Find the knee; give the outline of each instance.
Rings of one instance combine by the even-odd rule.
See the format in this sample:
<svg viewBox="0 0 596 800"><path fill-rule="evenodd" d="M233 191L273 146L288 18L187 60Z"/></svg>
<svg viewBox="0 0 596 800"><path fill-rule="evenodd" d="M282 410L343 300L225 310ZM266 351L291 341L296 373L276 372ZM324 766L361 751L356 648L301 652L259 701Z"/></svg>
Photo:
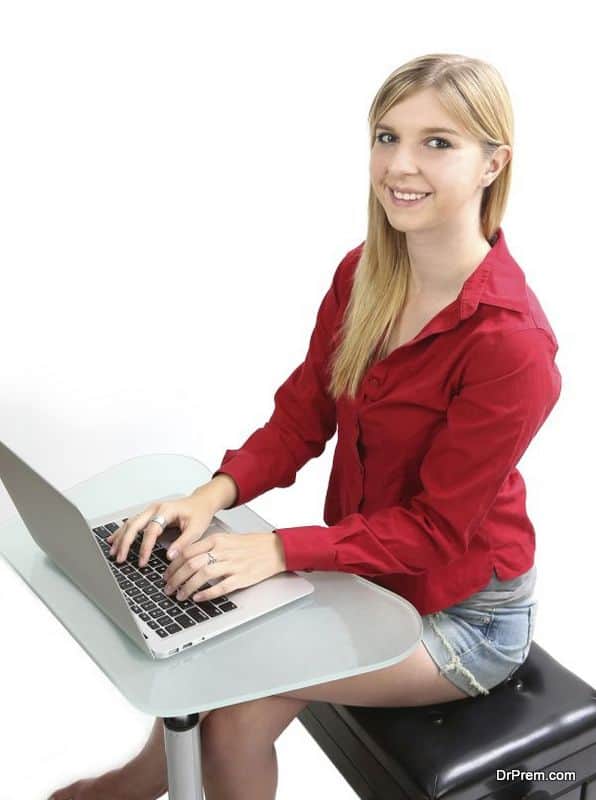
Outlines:
<svg viewBox="0 0 596 800"><path fill-rule="evenodd" d="M257 709L250 702L240 704L212 710L209 715L201 725L201 742L202 760L211 767L218 767L231 761L236 762L241 758L245 756L249 758L255 754L273 746L273 741L267 736L263 725L259 725Z"/></svg>

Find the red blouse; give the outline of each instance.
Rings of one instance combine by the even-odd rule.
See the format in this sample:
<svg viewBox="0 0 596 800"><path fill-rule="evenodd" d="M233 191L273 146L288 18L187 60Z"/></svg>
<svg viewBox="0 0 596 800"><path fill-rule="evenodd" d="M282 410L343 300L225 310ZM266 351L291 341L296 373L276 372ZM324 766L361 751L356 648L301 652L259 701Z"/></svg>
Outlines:
<svg viewBox="0 0 596 800"><path fill-rule="evenodd" d="M354 402L343 395L336 404L327 392L328 364L333 338L345 312L354 274L364 243L346 253L320 306L306 357L275 392L273 416L237 450L227 450L217 472L231 475L238 488L236 507L273 488L293 485L298 470L312 458L320 455L337 428L338 435L324 509L325 525L308 525L275 529L283 543L287 570L324 570L356 573L405 597L424 615L462 601L488 584L494 565L498 578L505 581L526 572L534 563L535 531L525 509L526 485L516 466L559 398L562 378L554 359L559 346L549 323L521 268L509 253L501 227L489 253L466 280L456 300L443 308L414 338L372 364L364 376Z"/></svg>

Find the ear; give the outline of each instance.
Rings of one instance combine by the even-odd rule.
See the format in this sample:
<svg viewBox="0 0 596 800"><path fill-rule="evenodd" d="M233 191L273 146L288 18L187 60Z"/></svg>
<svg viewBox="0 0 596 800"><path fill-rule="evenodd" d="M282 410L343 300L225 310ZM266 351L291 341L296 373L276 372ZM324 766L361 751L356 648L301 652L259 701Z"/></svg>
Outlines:
<svg viewBox="0 0 596 800"><path fill-rule="evenodd" d="M483 177L482 182L485 187L490 185L498 176L502 170L511 159L512 157L512 148L508 145L500 145L492 154L488 168Z"/></svg>

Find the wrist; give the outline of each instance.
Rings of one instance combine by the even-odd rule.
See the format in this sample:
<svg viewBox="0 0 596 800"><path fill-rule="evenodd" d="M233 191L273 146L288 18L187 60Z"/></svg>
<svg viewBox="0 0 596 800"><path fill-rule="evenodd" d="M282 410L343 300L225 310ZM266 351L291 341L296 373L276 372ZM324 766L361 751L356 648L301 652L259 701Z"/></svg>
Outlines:
<svg viewBox="0 0 596 800"><path fill-rule="evenodd" d="M272 538L273 546L275 553L276 562L278 567L278 572L283 572L287 571L286 563L285 558L285 552L282 541L281 537L276 534L278 533L272 532L271 534Z"/></svg>
<svg viewBox="0 0 596 800"><path fill-rule="evenodd" d="M231 507L236 501L238 494L236 483L230 476L224 473L221 473L213 478L207 483L197 488L191 495L191 497L201 496L202 499L207 502L212 509L213 513Z"/></svg>

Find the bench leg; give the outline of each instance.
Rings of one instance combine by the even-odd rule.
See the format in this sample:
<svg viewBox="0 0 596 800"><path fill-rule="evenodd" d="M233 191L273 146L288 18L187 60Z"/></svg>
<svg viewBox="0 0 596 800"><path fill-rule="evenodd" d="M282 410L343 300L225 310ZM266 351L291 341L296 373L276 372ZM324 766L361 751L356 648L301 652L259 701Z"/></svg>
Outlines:
<svg viewBox="0 0 596 800"><path fill-rule="evenodd" d="M188 715L162 718L164 726L164 739L167 763L168 793L170 800L204 800L202 781L199 712Z"/></svg>

